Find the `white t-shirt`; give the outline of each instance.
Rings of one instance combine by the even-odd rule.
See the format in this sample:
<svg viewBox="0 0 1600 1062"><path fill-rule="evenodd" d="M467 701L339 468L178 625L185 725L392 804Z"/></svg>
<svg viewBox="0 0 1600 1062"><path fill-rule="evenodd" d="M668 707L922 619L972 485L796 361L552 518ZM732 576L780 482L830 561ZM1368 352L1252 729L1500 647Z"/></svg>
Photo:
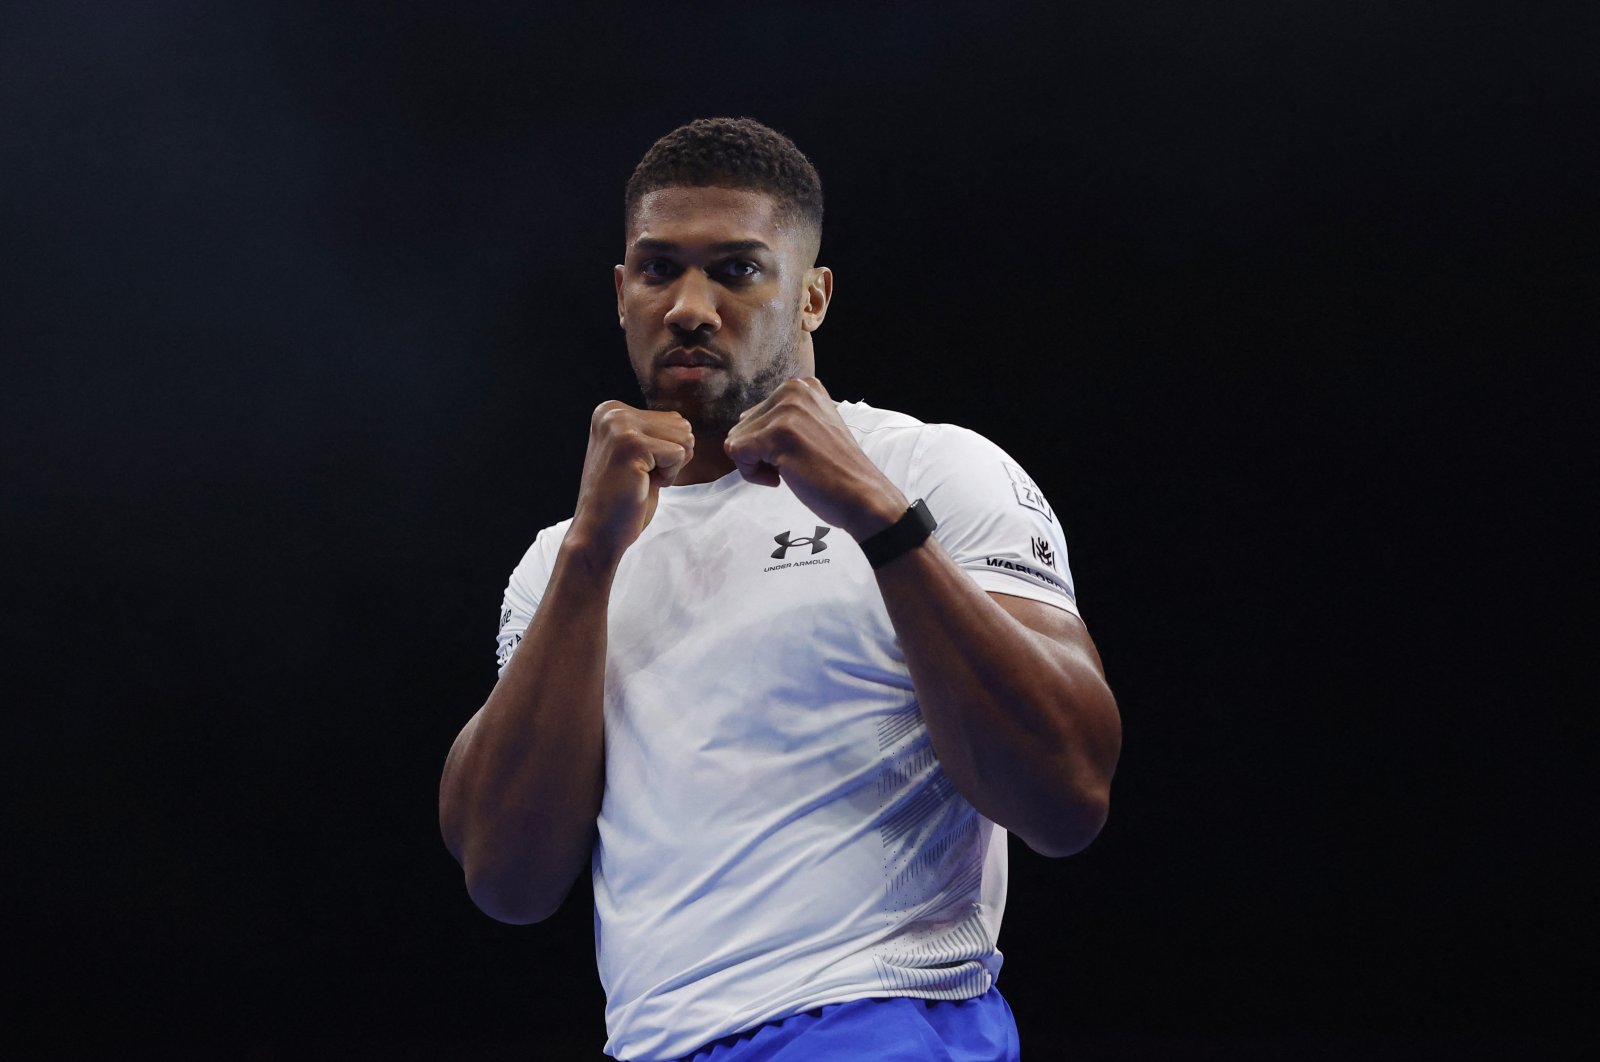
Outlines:
<svg viewBox="0 0 1600 1062"><path fill-rule="evenodd" d="M787 488L747 484L736 471L713 482L663 489L653 519L620 563L609 606L604 711L606 780L592 865L597 961L607 997L608 1054L637 1061L677 1058L717 1038L829 1003L883 996L964 999L987 992L1002 964L997 939L1005 900L1006 834L954 791L935 758L902 655L870 566L848 533L826 526ZM854 403L838 408L866 453L910 499L924 498L939 525L933 536L982 589L1036 600L1077 613L1061 527L1033 481L998 447L972 432ZM537 608L570 519L541 532L509 580L499 638L502 671Z"/></svg>

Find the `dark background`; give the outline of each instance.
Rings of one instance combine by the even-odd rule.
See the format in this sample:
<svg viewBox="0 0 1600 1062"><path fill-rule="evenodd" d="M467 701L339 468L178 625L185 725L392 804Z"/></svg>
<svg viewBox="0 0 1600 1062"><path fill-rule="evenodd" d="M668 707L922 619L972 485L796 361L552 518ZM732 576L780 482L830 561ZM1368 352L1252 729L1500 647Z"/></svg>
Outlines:
<svg viewBox="0 0 1600 1062"><path fill-rule="evenodd" d="M1124 711L1126 742L1109 827L1086 854L1052 863L1015 847L1003 979L1031 1059L1553 1057L1594 1040L1594 694L1578 684L1592 657L1595 325L1599 226L1594 26L1515 2L670 5L538 14L536 4L11 3L0 18L0 340L3 344L5 963L13 977L0 1037L21 1057L598 1059L604 1032L584 884L550 924L513 930L475 912L436 833L436 779L452 737L491 687L498 595L533 533L570 513L591 407L633 394L610 289L625 175L656 136L699 115L752 114L791 134L823 172L836 300L817 350L831 392L983 431L1027 465L1065 518L1081 599Z"/></svg>

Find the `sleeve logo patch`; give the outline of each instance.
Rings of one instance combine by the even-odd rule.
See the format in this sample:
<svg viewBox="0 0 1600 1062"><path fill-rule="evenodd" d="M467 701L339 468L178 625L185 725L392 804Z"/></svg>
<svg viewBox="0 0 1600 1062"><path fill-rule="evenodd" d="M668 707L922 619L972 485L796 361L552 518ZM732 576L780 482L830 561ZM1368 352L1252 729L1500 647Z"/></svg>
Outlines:
<svg viewBox="0 0 1600 1062"><path fill-rule="evenodd" d="M1070 589L1060 577L1047 571L1001 557L986 557L983 562L987 567L1001 569L1022 574L1072 597Z"/></svg>
<svg viewBox="0 0 1600 1062"><path fill-rule="evenodd" d="M1032 553L1036 560L1054 570L1056 566L1053 551L1047 539L1042 536L1032 537L1030 541Z"/></svg>
<svg viewBox="0 0 1600 1062"><path fill-rule="evenodd" d="M506 666L514 654L523 637L520 633L502 639L497 648L497 665L502 668Z"/></svg>
<svg viewBox="0 0 1600 1062"><path fill-rule="evenodd" d="M1020 505L1040 513L1050 522L1054 523L1053 513L1043 494L1035 483L1021 467L1010 461L1003 461L1004 468L1011 481L1017 499Z"/></svg>

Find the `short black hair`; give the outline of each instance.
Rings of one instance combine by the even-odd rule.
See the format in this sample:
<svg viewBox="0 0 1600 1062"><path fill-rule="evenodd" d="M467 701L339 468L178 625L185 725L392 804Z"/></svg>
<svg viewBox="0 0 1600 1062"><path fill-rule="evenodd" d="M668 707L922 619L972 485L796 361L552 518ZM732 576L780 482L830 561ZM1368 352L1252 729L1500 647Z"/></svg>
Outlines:
<svg viewBox="0 0 1600 1062"><path fill-rule="evenodd" d="M657 140L642 158L626 184L624 228L631 227L641 199L650 191L673 186L738 188L768 193L778 201L780 212L809 225L820 238L823 215L823 196L820 178L813 164L787 136L750 117L701 119L683 125Z"/></svg>

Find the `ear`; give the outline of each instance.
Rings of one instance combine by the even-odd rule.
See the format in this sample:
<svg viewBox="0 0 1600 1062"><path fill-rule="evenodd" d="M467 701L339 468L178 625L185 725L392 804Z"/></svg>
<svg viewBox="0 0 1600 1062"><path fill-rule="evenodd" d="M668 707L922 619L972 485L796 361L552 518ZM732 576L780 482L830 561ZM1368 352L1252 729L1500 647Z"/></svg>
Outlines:
<svg viewBox="0 0 1600 1062"><path fill-rule="evenodd" d="M616 290L618 325L625 328L624 297L623 293L624 279L624 266L620 264L614 266L614 282Z"/></svg>
<svg viewBox="0 0 1600 1062"><path fill-rule="evenodd" d="M807 273L801 309L801 328L807 332L813 332L820 327L825 317L831 299L833 283L833 275L831 269L824 267L812 267Z"/></svg>

